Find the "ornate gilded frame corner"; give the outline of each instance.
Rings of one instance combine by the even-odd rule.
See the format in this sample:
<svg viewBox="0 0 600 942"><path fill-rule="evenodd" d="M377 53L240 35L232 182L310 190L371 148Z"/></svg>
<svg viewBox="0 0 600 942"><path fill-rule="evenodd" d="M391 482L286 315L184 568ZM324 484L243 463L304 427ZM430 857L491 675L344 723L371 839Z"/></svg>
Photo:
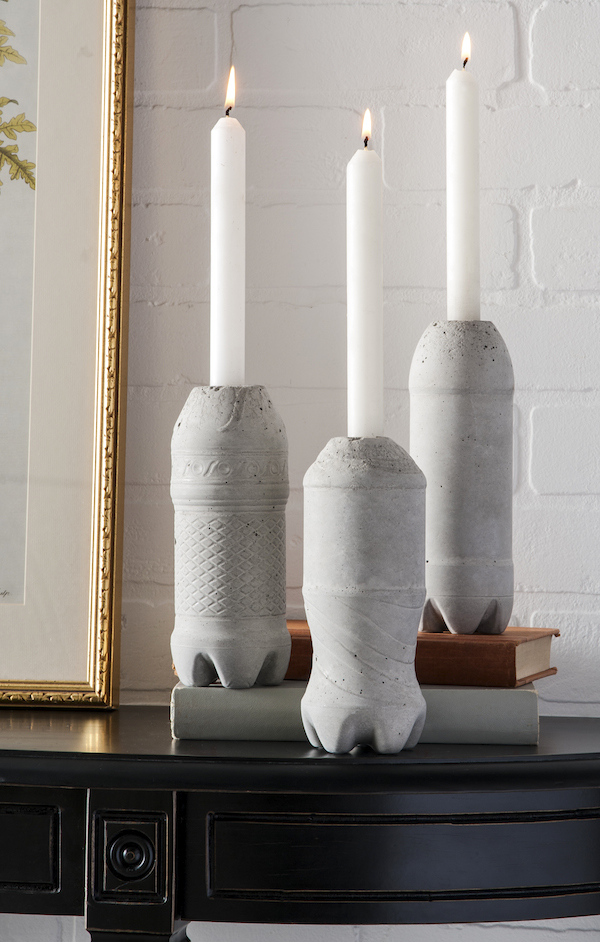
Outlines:
<svg viewBox="0 0 600 942"><path fill-rule="evenodd" d="M122 527L124 479L125 413L127 369L127 320L128 316L134 37L135 0L104 0L103 79L101 185L95 413L90 596L89 603L87 680L75 682L0 681L0 704L14 706L41 706L111 708L118 704L119 652L119 634L121 611Z"/></svg>

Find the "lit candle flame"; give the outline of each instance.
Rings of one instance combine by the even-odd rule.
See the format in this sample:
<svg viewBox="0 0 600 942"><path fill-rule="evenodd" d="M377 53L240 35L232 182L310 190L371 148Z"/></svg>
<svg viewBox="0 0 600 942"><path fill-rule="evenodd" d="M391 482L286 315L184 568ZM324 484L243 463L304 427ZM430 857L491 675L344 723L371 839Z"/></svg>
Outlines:
<svg viewBox="0 0 600 942"><path fill-rule="evenodd" d="M369 109L367 109L364 115L363 123L362 128L362 137L364 141L365 147L372 134L372 129L371 114Z"/></svg>
<svg viewBox="0 0 600 942"><path fill-rule="evenodd" d="M225 101L225 109L227 114L235 105L235 69L232 65L230 72Z"/></svg>
<svg viewBox="0 0 600 942"><path fill-rule="evenodd" d="M471 56L471 42L470 37L468 32L466 32L463 40L461 57L463 61L463 69L466 65Z"/></svg>

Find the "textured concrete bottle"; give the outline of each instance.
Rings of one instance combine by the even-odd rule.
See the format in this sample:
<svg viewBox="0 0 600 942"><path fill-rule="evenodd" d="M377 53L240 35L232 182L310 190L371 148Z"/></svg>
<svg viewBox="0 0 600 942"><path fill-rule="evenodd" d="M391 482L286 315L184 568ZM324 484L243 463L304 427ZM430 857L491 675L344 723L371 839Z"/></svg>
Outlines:
<svg viewBox="0 0 600 942"><path fill-rule="evenodd" d="M424 600L425 478L409 455L392 440L383 438L332 438L305 475L304 566L303 592L314 649L312 672L302 704L302 718L310 743L333 753L343 753L360 744L368 744L381 753L396 753L417 743L425 720L426 705L415 677L414 663L418 626Z"/></svg>
<svg viewBox="0 0 600 942"><path fill-rule="evenodd" d="M447 627L455 633L502 633L507 626L512 611L514 591L512 552L512 446L514 377L509 353L495 325L488 321L453 321L434 322L426 329L415 351L410 372L410 451L427 478L426 576L427 596L421 626L424 631L440 631Z"/></svg>
<svg viewBox="0 0 600 942"><path fill-rule="evenodd" d="M171 641L173 660L180 679L187 686L206 686L218 677L224 686L238 688L281 683L289 662L290 638L286 625L285 568L285 506L288 498L287 439L283 423L262 386L194 387L179 417L173 433L171 494L175 509L175 627Z"/></svg>

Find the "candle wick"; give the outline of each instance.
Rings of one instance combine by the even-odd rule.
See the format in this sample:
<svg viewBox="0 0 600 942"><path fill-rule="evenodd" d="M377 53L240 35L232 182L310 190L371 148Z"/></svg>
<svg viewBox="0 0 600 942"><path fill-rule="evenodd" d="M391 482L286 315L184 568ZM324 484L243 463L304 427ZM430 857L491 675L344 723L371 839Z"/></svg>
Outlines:
<svg viewBox="0 0 600 942"><path fill-rule="evenodd" d="M466 65L468 61L468 57L464 59L463 66L463 71L466 67Z"/></svg>
<svg viewBox="0 0 600 942"><path fill-rule="evenodd" d="M369 138L367 135L364 139L364 148L367 149Z"/></svg>
<svg viewBox="0 0 600 942"><path fill-rule="evenodd" d="M225 113L227 117L228 115L229 117L232 106L230 106L226 109Z"/></svg>

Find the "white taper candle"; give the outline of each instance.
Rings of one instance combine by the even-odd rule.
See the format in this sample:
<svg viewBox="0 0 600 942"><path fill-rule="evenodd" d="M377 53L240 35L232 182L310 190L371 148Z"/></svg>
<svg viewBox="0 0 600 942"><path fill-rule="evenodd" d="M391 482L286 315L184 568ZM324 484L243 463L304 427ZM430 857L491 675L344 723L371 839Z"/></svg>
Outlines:
<svg viewBox="0 0 600 942"><path fill-rule="evenodd" d="M245 131L236 119L228 115L235 101L234 70L232 66L225 106L227 114L216 123L211 134L211 245L210 302L210 386L245 385L245 201L246 197L245 144Z"/></svg>
<svg viewBox="0 0 600 942"><path fill-rule="evenodd" d="M449 320L478 320L480 316L480 207L479 184L479 93L477 80L464 67L470 55L470 40L467 32L463 46L463 68L452 72L446 83L447 200L447 315Z"/></svg>
<svg viewBox="0 0 600 942"><path fill-rule="evenodd" d="M370 114L367 110L365 122L369 121L368 128L363 125L363 135L365 146L354 154L347 167L347 331L348 437L374 437L383 435L383 255L382 232L382 164L378 155L366 146L371 133Z"/></svg>

